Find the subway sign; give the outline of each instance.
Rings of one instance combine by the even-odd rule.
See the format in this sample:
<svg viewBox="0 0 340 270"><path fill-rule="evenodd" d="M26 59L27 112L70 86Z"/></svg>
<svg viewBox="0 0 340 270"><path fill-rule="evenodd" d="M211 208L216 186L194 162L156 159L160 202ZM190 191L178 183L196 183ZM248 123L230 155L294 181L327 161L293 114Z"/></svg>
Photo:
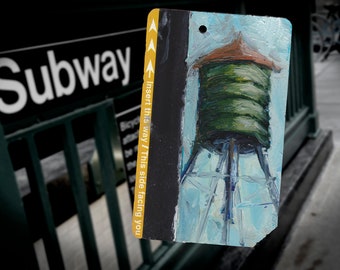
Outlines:
<svg viewBox="0 0 340 270"><path fill-rule="evenodd" d="M44 45L10 51L0 52L0 122L5 126L17 121L26 120L36 121L41 118L53 117L58 112L70 111L79 106L89 104L107 97L115 96L129 90L130 86L142 81L144 53L145 47L145 28L141 28L99 36Z"/></svg>

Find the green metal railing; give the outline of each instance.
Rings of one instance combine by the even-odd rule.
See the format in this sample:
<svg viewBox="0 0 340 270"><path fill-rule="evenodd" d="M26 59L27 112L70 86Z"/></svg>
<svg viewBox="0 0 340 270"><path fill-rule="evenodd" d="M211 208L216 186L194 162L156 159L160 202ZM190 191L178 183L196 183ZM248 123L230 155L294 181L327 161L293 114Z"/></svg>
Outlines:
<svg viewBox="0 0 340 270"><path fill-rule="evenodd" d="M90 115L91 123L88 123L88 128L93 130L94 136L101 165L101 171L105 195L115 244L117 253L118 263L121 269L129 269L129 263L116 189L114 161L111 150L109 128L113 116L112 101L105 101L47 121L18 131L5 137L1 128L0 138L1 144L1 174L6 183L1 186L2 193L6 192L6 196L1 196L1 200L5 200L1 206L8 205L10 210L5 207L1 207L1 231L4 232L4 228L8 227L5 239L5 246L11 247L7 252L24 257L28 254L32 254L33 247L31 241L24 241L24 246L19 251L16 245L21 245L21 239L29 239L28 228L19 193L7 148L11 145L18 142L23 146L21 155L25 155L27 163L25 165L32 195L36 203L34 211L39 213L42 231L42 237L50 269L64 269L63 261L57 235L50 203L41 166L40 159L35 138L38 134L52 128L58 128L62 134L63 148L73 195L74 196L87 262L89 269L101 269L89 208L89 204L83 177L72 123L79 118ZM25 233L24 237L20 237L19 241L14 241L17 231ZM37 266L35 256L29 256L30 264ZM15 224L13 218L21 219ZM12 225L21 225L19 230Z"/></svg>
<svg viewBox="0 0 340 270"><path fill-rule="evenodd" d="M288 91L288 96L286 114L285 142L284 157L283 162L285 166L307 138L316 136L319 130L318 117L316 109L316 105L314 86L314 81L311 40L311 31L310 16L307 8L306 12L302 12L299 18L292 18L293 31L292 34L292 44L290 68Z"/></svg>
<svg viewBox="0 0 340 270"><path fill-rule="evenodd" d="M26 162L25 166L32 195L35 200L35 207L34 211L38 213L41 229L41 237L44 243L47 260L50 269L65 269L60 245L57 234L50 202L40 161L36 137L40 133L50 129L59 129L62 135L63 148L73 195L75 200L78 218L87 261L88 269L102 269L100 261L89 208L88 200L83 177L72 123L79 118L91 116L92 123L88 123L88 128L93 130L96 147L99 156L103 188L106 198L111 228L114 236L112 240L116 248L119 269L130 269L130 265L119 205L116 188L115 169L109 130L111 130L110 125L114 124L112 101L104 101L62 116L30 127L5 136L0 125L1 177L3 181L1 188L0 199L3 205L10 206L0 208L1 225L0 230L4 234L2 238L3 245L8 248L3 254L8 253L8 257L15 253L18 259L10 265L24 267L31 265L30 269L39 269L35 252L21 198L8 151L11 144L20 143L22 152L25 157ZM140 268L145 269L160 267L170 262L169 258L180 255L184 258L203 247L200 245L196 246L176 244L164 242L153 252L149 240L140 240L140 245L143 262ZM217 249L209 248L210 253ZM190 251L187 255L182 255Z"/></svg>

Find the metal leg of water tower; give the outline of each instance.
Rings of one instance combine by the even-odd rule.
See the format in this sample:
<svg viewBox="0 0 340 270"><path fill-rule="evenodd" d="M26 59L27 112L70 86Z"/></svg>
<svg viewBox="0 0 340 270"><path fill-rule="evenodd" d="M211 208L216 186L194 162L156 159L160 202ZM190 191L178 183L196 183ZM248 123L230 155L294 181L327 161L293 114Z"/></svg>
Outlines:
<svg viewBox="0 0 340 270"><path fill-rule="evenodd" d="M215 171L216 174L212 176L210 183L210 186L208 191L208 195L207 206L198 225L198 232L196 238L198 242L200 239L207 222L208 215L215 196L216 196L216 191L218 183L219 178L221 178L221 174L223 174L223 168L225 164L225 162L227 158L228 153L226 150L228 146L228 142L224 142L222 148L222 153L223 154L219 155L219 158Z"/></svg>
<svg viewBox="0 0 340 270"><path fill-rule="evenodd" d="M267 188L268 188L271 199L277 213L278 213L279 207L279 193L277 187L275 183L275 178L272 177L270 171L268 163L268 158L266 153L263 147L259 145L259 146L256 147L256 151L260 165L265 175Z"/></svg>
<svg viewBox="0 0 340 270"><path fill-rule="evenodd" d="M237 220L239 232L239 242L241 246L244 245L243 227L242 210L240 209L235 209L235 199L240 199L239 189L236 189L236 185L238 181L239 173L239 146L235 139L230 139L228 144L227 153L228 158L225 163L225 195L224 218L224 223L222 239L223 243L228 243L229 239L228 238L230 234L230 225L235 223L235 219L234 214L238 215L237 216Z"/></svg>

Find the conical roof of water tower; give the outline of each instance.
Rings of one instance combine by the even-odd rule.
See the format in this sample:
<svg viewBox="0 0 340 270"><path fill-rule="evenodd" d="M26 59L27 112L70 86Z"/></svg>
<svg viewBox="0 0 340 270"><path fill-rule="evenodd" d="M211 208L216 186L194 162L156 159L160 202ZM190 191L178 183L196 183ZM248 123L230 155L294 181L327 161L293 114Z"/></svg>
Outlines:
<svg viewBox="0 0 340 270"><path fill-rule="evenodd" d="M255 50L249 47L244 41L240 33L232 42L222 47L218 48L214 50L208 54L202 57L195 63L194 67L199 68L207 64L219 62L223 63L228 62L235 62L233 61L242 62L242 61L249 62L253 62L259 65L266 67L275 71L276 72L280 72L281 68L277 66L274 62L270 60L266 57Z"/></svg>

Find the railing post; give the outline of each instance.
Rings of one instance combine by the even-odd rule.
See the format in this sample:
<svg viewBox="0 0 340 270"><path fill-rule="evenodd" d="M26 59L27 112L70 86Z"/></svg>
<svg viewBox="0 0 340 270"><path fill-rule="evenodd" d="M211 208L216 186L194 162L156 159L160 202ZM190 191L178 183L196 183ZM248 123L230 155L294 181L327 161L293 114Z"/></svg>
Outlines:
<svg viewBox="0 0 340 270"><path fill-rule="evenodd" d="M299 33L301 37L302 45L301 52L301 56L305 61L301 65L301 71L305 75L303 84L304 84L303 88L305 92L303 94L306 98L306 104L309 108L310 123L309 124L309 135L313 137L319 132L319 124L318 113L316 107L315 85L314 80L314 65L313 61L312 40L312 32L311 17L312 7L311 5L312 1L306 1L305 5L298 5L300 8L300 13L302 17L299 22L301 29Z"/></svg>
<svg viewBox="0 0 340 270"><path fill-rule="evenodd" d="M1 264L4 265L10 266L11 269L38 269L38 264L28 226L23 207L23 203L21 199L12 165L8 151L7 145L2 126L0 125L0 180L1 184L0 193L0 247L1 245L0 252Z"/></svg>
<svg viewBox="0 0 340 270"><path fill-rule="evenodd" d="M36 202L36 207L35 211L39 212L41 217L42 236L44 243L50 269L60 270L65 269L64 265L61 251L55 226L51 207L46 186L44 180L43 174L36 145L34 141L34 134L29 134L27 141L29 152L27 159L28 164L26 169L29 180L31 190L31 194L33 195Z"/></svg>
<svg viewBox="0 0 340 270"><path fill-rule="evenodd" d="M93 228L91 216L88 203L88 199L86 193L86 189L83 181L83 177L81 173L80 162L71 122L69 119L65 124L65 135L64 140L65 148L64 150L65 158L70 178L72 190L74 196L77 209L78 218L81 231L84 248L89 269L94 269L99 270L101 268L97 246Z"/></svg>
<svg viewBox="0 0 340 270"><path fill-rule="evenodd" d="M107 202L108 210L112 232L114 236L114 242L116 247L119 269L130 269L128 253L124 233L118 201L118 196L116 190L116 180L115 173L116 169L112 154L112 147L110 141L110 136L109 132L111 123L109 123L109 118L113 121L113 117L107 117L109 112L113 116L112 108L108 111L103 108L97 112L95 124L94 128L95 132L95 140L101 166L101 174Z"/></svg>

